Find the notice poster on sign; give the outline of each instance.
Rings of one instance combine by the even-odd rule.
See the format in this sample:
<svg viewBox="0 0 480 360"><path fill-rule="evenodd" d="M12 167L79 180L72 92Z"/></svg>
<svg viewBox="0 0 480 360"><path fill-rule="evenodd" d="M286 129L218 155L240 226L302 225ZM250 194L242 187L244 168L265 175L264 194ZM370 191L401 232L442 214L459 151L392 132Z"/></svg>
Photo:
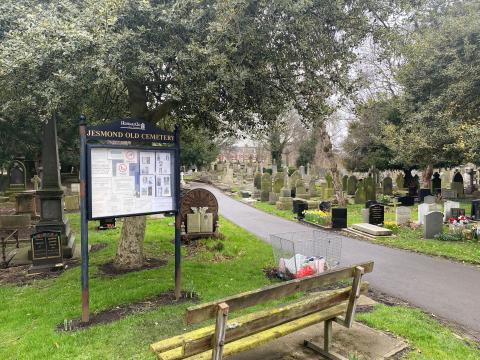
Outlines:
<svg viewBox="0 0 480 360"><path fill-rule="evenodd" d="M170 211L175 210L174 185L174 152L170 150L123 149L91 146L89 150L89 210L89 219L96 219L110 217L118 217Z"/></svg>

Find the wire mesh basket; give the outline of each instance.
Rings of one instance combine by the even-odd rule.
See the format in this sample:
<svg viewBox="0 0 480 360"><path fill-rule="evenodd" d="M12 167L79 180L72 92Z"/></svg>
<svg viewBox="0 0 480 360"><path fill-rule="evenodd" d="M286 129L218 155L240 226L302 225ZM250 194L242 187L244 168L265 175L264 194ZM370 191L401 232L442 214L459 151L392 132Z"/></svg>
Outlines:
<svg viewBox="0 0 480 360"><path fill-rule="evenodd" d="M340 237L330 237L325 232L314 230L308 231L294 232L270 235L270 238L273 250L274 261L278 267L277 272L280 277L289 279L302 277L325 271L336 267L340 264L341 256L342 242Z"/></svg>

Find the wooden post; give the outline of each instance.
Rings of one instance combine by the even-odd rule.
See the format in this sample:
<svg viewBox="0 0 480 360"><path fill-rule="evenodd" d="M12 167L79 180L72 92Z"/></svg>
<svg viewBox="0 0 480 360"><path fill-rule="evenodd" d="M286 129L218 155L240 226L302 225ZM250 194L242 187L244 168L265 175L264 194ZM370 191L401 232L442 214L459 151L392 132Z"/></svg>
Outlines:
<svg viewBox="0 0 480 360"><path fill-rule="evenodd" d="M338 318L334 320L338 323L350 329L353 323L353 322L357 304L360 293L362 278L365 272L363 267L357 266L354 271L354 276L352 285L352 289L350 294L349 301L347 308L346 314L344 319Z"/></svg>
<svg viewBox="0 0 480 360"><path fill-rule="evenodd" d="M332 320L328 320L324 322L324 348L323 350L328 353L329 351L330 353L330 347L332 339Z"/></svg>
<svg viewBox="0 0 480 360"><path fill-rule="evenodd" d="M212 360L220 360L222 359L225 337L226 327L229 309L228 304L224 303L218 304L216 321L215 334L213 340L214 341L212 355Z"/></svg>

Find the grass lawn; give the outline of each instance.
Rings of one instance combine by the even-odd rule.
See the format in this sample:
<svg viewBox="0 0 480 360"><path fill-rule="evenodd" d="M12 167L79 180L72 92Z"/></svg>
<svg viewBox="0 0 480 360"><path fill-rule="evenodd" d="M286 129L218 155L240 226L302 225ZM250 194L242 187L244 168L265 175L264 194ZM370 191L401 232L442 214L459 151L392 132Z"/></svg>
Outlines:
<svg viewBox="0 0 480 360"><path fill-rule="evenodd" d="M80 314L80 267L75 267L54 278L39 280L24 286L0 285L0 336L2 343L0 350L0 359L154 359L148 344L186 330L183 321L184 311L191 303L164 306L145 313L135 314L106 325L97 325L81 331L60 333L55 331L55 327L66 319L78 318ZM272 255L270 246L228 221L221 219L221 228L226 237L223 249L199 251L193 255L184 254L183 267L183 289L197 293L203 302L263 286L270 282L261 271L264 266L271 265ZM108 242L107 248L91 254L90 277L91 311L96 312L152 297L173 288L173 227L169 226L173 218L148 221L145 246L147 256L168 259L168 264L164 267L121 275L112 278L100 275L97 266L113 259L120 230L100 232L94 230L95 222L90 223L90 243ZM416 310L399 308L385 308L379 305L372 314L362 315L362 320L377 327L402 335L424 354L449 353L449 359L466 359L480 358L480 353L465 344L446 329ZM79 234L79 215L70 215L75 233ZM428 341L428 336L436 338L441 335L443 341ZM206 241L207 247L216 248L211 242ZM426 356L419 359L433 359ZM416 331L406 331L415 327ZM383 319L385 313L389 319Z"/></svg>
<svg viewBox="0 0 480 360"><path fill-rule="evenodd" d="M369 313L358 314L357 319L371 327L393 333L407 339L412 350L403 357L404 359L426 360L479 359L480 353L478 349L478 345L468 341L461 340L448 328L444 326L421 311L417 309L401 306L390 307L382 304L375 305L374 311Z"/></svg>
<svg viewBox="0 0 480 360"><path fill-rule="evenodd" d="M476 264L480 264L480 242L474 241L452 241L428 240L422 239L423 234L422 229L401 228L398 232L395 237L387 237L383 238L379 237L372 242L397 248L410 250L430 255L446 257L453 260L466 262ZM257 201L253 206L265 212L290 220L295 220L295 215L289 210L278 210L275 205L271 205L266 202ZM351 203L348 207L348 225L362 222L361 214L361 210L364 206ZM395 221L395 212L393 207L385 206L385 221ZM412 220L417 220L418 216L418 205L411 207L412 215ZM470 215L470 208L469 204L465 202L461 202L461 207L466 209L466 214Z"/></svg>

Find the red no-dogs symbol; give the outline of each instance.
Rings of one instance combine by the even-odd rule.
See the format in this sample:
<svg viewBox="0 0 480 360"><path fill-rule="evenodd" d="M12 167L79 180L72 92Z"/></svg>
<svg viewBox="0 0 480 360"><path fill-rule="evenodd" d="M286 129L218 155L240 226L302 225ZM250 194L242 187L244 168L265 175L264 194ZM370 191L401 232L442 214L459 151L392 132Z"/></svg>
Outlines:
<svg viewBox="0 0 480 360"><path fill-rule="evenodd" d="M131 151L127 151L125 154L126 159L129 161L130 161L134 160L135 156L135 152Z"/></svg>
<svg viewBox="0 0 480 360"><path fill-rule="evenodd" d="M122 175L123 175L127 174L128 170L128 166L129 165L121 163L123 164L119 164L118 169L119 173Z"/></svg>

